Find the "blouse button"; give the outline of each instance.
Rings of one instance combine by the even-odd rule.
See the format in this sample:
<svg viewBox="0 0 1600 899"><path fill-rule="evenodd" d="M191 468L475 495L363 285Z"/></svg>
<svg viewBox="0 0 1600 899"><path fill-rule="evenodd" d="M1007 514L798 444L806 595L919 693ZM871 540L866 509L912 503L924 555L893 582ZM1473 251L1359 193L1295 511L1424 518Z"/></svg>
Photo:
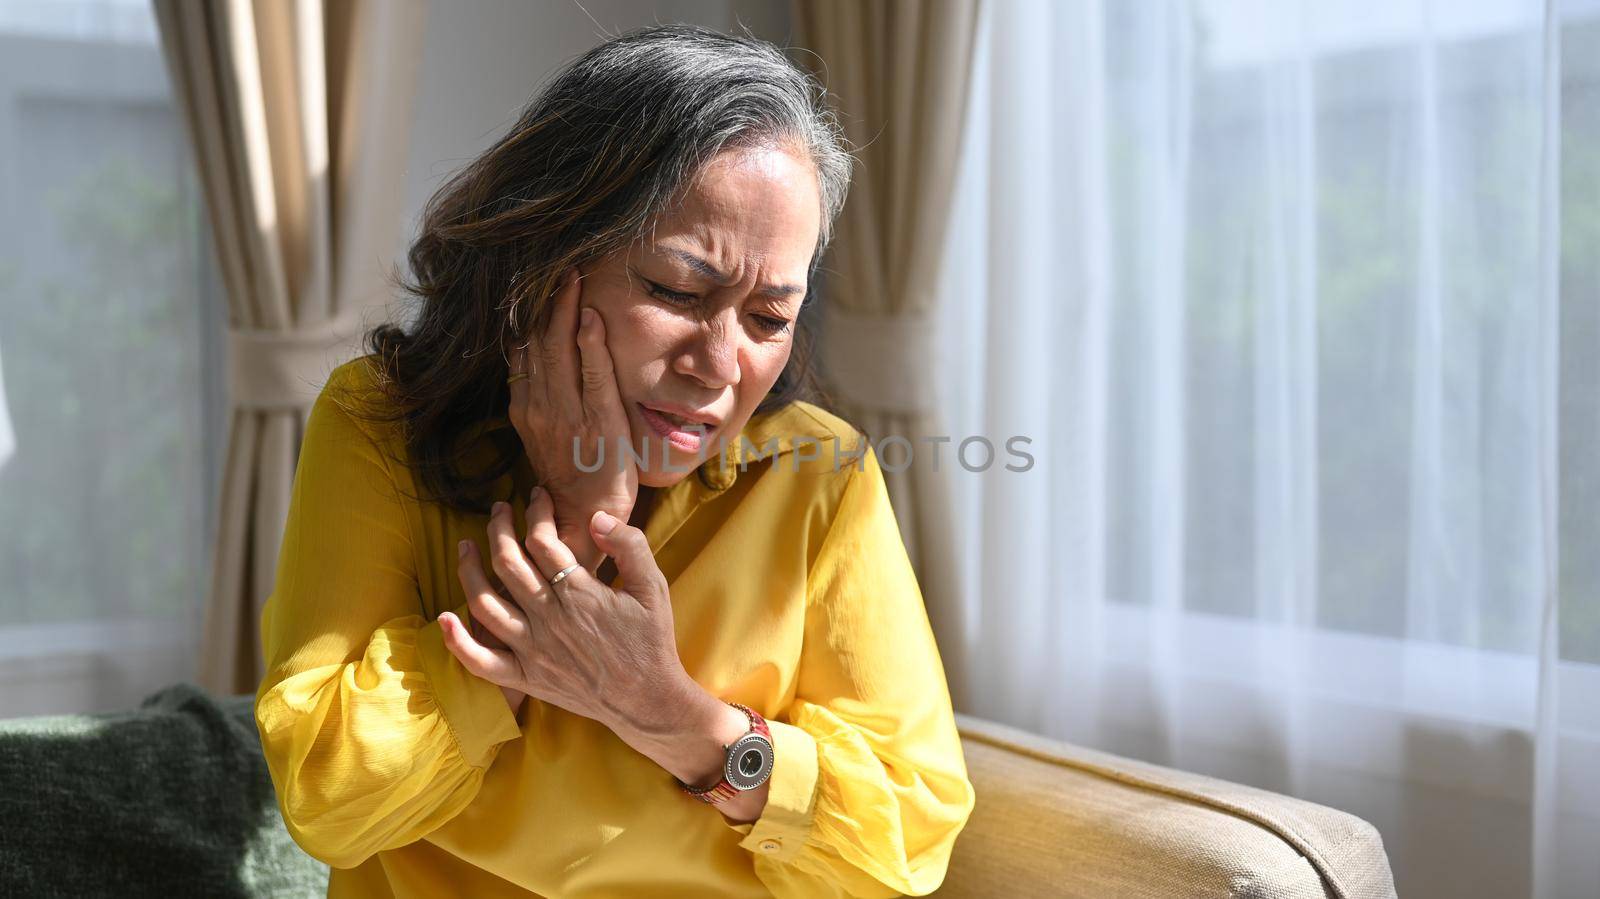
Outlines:
<svg viewBox="0 0 1600 899"><path fill-rule="evenodd" d="M781 844L779 840L775 839L765 839L760 844L761 850L771 853L779 851Z"/></svg>

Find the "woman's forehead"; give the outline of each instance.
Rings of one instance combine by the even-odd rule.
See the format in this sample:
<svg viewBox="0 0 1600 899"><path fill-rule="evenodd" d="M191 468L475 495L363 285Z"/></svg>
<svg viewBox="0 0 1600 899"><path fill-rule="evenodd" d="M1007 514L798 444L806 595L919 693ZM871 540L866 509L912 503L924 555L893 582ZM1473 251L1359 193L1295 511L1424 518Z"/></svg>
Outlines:
<svg viewBox="0 0 1600 899"><path fill-rule="evenodd" d="M684 253L699 257L721 272L732 273L754 263L776 278L804 278L821 231L820 193L815 171L809 161L782 149L762 148L722 153L706 166L681 199L646 235L642 248L647 253L672 257L681 262Z"/></svg>

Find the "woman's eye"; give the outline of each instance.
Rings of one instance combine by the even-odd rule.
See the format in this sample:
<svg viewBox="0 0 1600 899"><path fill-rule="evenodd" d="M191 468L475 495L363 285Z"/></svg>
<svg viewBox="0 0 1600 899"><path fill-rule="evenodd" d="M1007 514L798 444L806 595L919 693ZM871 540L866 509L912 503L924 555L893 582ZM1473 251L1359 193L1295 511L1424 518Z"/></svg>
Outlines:
<svg viewBox="0 0 1600 899"><path fill-rule="evenodd" d="M693 294L672 290L658 283L646 280L649 287L649 293L670 303L678 305L689 305L698 301L699 297Z"/></svg>
<svg viewBox="0 0 1600 899"><path fill-rule="evenodd" d="M648 293L668 303L678 306L690 306L700 301L699 295L674 290L656 282L641 278L648 287ZM765 315L752 315L758 330L765 335L774 336L788 330L792 323L787 319Z"/></svg>
<svg viewBox="0 0 1600 899"><path fill-rule="evenodd" d="M789 320L761 315L753 316L759 329L764 333L770 335L776 335L788 329L791 324Z"/></svg>

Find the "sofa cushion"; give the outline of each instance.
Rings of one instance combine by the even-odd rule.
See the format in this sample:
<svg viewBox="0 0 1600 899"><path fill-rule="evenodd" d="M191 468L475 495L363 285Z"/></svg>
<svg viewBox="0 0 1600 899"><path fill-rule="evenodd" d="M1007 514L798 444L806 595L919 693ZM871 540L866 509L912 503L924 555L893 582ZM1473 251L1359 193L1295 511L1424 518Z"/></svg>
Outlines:
<svg viewBox="0 0 1600 899"><path fill-rule="evenodd" d="M1035 896L1136 899L1165 899L1176 896L1257 899L1393 899L1395 893L1387 858L1377 831L1360 818L1317 804L1266 791L1077 747L969 716L957 715L967 766L977 796L973 814L957 841L941 896Z"/></svg>
<svg viewBox="0 0 1600 899"><path fill-rule="evenodd" d="M947 896L1298 899L1394 899L1394 889L1381 839L1369 824L1343 812L1278 794L1085 749L958 714L968 769L978 795L973 815L958 839L941 894ZM0 720L0 896L325 896L329 869L300 850L285 830L260 749L250 694L215 698L192 684L179 684L160 691L129 712Z"/></svg>
<svg viewBox="0 0 1600 899"><path fill-rule="evenodd" d="M0 896L94 896L325 897L328 868L303 852L289 836L281 820L253 718L252 695L217 698L187 683L171 686L145 699L137 710L97 715L45 716L0 720Z"/></svg>

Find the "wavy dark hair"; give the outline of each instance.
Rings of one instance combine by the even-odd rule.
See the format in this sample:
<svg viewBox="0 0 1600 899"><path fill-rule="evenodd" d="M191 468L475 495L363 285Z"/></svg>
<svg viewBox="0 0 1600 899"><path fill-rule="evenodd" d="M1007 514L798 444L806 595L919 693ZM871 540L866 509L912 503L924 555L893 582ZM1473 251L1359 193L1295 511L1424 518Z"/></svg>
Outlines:
<svg viewBox="0 0 1600 899"><path fill-rule="evenodd" d="M460 437L508 411L506 347L546 328L562 272L629 246L676 200L711 159L724 150L775 145L806 152L816 169L822 202L822 232L809 270L803 310L812 302L817 270L848 187L852 160L823 87L770 43L685 24L635 30L602 43L568 65L531 101L508 132L441 187L429 201L408 254L409 278L397 277L400 287L420 302L411 330L387 322L365 333L365 348L376 357L382 401L366 414L401 423L409 461L427 498L467 512L483 512L492 500L486 488L513 467L524 450L514 428L487 430L495 452L491 465L464 467ZM813 334L806 315L796 322L792 358L757 411L766 411L800 399L826 404L814 373Z"/></svg>

